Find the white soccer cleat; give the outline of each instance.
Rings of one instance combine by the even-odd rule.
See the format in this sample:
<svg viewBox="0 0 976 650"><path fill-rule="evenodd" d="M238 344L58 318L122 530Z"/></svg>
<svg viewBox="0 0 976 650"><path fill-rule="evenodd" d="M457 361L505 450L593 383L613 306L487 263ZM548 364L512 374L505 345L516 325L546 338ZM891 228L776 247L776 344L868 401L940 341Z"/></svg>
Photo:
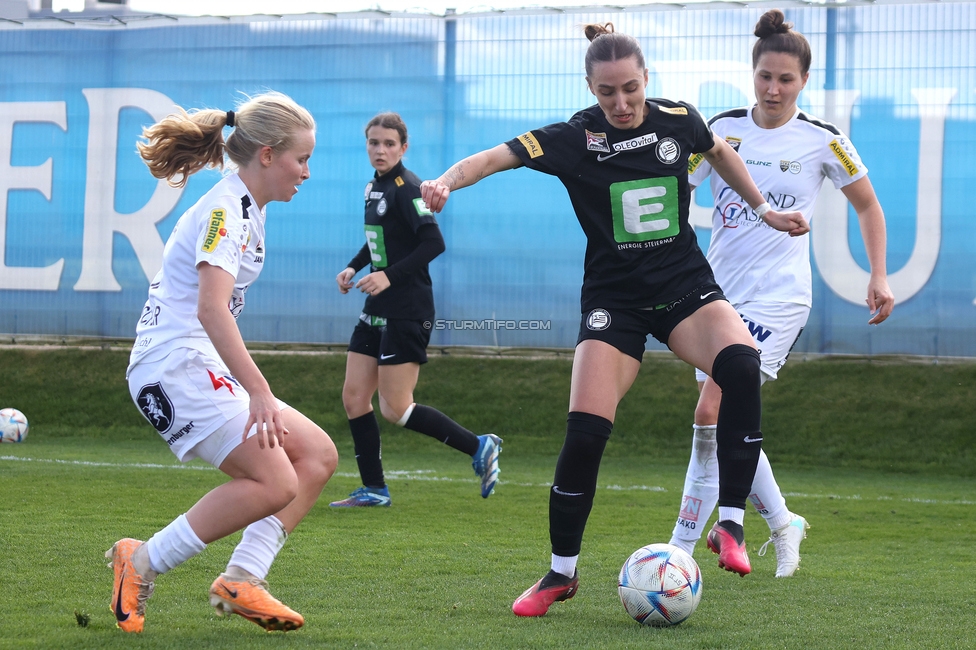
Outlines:
<svg viewBox="0 0 976 650"><path fill-rule="evenodd" d="M768 545L772 542L775 549L777 560L777 569L775 577L790 577L797 571L800 560L799 548L802 540L806 538L806 532L810 527L804 517L791 513L792 518L789 524L771 532L769 540L759 549L758 556L764 556Z"/></svg>

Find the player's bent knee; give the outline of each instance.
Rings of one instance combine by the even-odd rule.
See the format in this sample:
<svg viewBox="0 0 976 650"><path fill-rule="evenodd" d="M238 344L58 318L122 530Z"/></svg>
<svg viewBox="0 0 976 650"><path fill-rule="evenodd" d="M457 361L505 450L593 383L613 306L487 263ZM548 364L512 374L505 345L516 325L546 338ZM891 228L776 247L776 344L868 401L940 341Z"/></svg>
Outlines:
<svg viewBox="0 0 976 650"><path fill-rule="evenodd" d="M758 389L761 384L760 356L758 350L748 345L740 344L732 344L721 350L714 359L711 377L724 393L747 391Z"/></svg>

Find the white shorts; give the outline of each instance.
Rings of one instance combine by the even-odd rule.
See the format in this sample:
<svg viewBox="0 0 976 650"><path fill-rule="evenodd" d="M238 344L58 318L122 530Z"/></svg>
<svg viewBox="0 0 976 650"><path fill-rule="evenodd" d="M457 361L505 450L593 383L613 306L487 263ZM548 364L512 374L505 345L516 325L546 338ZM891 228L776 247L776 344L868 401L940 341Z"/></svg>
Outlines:
<svg viewBox="0 0 976 650"><path fill-rule="evenodd" d="M808 306L794 303L772 302L750 302L734 306L752 335L761 355L761 370L763 374L763 382L776 380L778 372L786 362L791 351L803 330L809 317L810 310ZM696 380L703 383L707 377L706 373L696 367Z"/></svg>
<svg viewBox="0 0 976 650"><path fill-rule="evenodd" d="M249 394L232 376L221 360L194 349L178 348L161 360L140 363L130 369L128 380L132 400L181 462L187 462L195 458L201 458L217 468L242 441L242 433L249 416ZM289 408L287 404L278 399L279 409ZM256 433L256 425L252 425L248 438Z"/></svg>

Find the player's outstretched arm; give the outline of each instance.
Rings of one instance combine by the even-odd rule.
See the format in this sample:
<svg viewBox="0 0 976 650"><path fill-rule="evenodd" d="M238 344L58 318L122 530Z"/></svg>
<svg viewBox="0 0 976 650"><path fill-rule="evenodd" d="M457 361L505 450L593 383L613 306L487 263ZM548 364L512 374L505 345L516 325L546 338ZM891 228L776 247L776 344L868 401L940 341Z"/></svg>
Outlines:
<svg viewBox="0 0 976 650"><path fill-rule="evenodd" d="M494 173L518 167L522 163L506 144L500 144L493 148L476 153L462 160L454 165L437 179L425 181L421 184L422 198L430 210L436 213L443 209L452 191L469 186Z"/></svg>
<svg viewBox="0 0 976 650"><path fill-rule="evenodd" d="M886 230L883 210L868 177L865 176L841 189L856 211L870 267L870 276L866 301L872 316L868 322L872 324L878 324L886 320L893 310L895 299L887 281L886 264Z"/></svg>
<svg viewBox="0 0 976 650"><path fill-rule="evenodd" d="M809 224L800 212L780 212L770 209L763 196L753 180L740 156L721 138L714 136L715 146L703 154L714 170L771 228L788 233L792 236L799 236L809 232Z"/></svg>

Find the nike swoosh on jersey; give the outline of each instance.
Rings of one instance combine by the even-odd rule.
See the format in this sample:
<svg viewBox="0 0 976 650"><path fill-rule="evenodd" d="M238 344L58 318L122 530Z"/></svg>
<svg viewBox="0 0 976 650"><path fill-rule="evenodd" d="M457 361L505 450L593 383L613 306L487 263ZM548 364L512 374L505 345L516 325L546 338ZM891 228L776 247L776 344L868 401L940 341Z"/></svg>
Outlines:
<svg viewBox="0 0 976 650"><path fill-rule="evenodd" d="M601 162L611 158L622 152L618 151L615 152L608 155L598 154L597 159L597 161Z"/></svg>
<svg viewBox="0 0 976 650"><path fill-rule="evenodd" d="M711 295L717 293L717 291L712 291L703 295L700 295L700 299L703 300L710 296Z"/></svg>
<svg viewBox="0 0 976 650"><path fill-rule="evenodd" d="M744 437L744 442L749 443L760 442L764 439L761 437L756 438L752 438L748 435Z"/></svg>

